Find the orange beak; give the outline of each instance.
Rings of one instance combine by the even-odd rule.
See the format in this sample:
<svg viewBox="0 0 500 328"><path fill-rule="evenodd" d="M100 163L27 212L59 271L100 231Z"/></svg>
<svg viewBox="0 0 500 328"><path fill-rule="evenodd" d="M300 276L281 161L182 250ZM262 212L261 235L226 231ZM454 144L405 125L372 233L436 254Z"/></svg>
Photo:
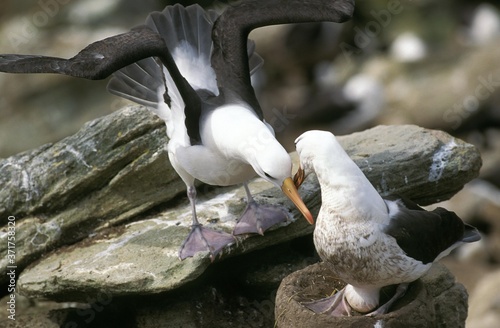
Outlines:
<svg viewBox="0 0 500 328"><path fill-rule="evenodd" d="M304 216L307 221L311 224L314 224L314 220L311 213L302 200L299 194L292 178L288 178L283 182L282 189L283 193L290 199Z"/></svg>

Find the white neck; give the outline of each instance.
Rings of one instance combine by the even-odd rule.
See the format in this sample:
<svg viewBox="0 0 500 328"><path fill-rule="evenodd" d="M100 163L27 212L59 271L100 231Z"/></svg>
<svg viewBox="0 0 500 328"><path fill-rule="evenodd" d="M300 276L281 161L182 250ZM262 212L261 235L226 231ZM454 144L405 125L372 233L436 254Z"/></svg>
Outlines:
<svg viewBox="0 0 500 328"><path fill-rule="evenodd" d="M362 214L367 213L366 215L357 215L358 219L361 217L371 220L376 219L376 217L384 217L387 213L387 209L385 203L379 194L356 164L352 160L338 143L336 142L324 148L324 151L317 151L311 158L311 167L315 172L321 186L322 202L332 208L342 209L344 211L348 209ZM368 213L372 213L375 215L368 215Z"/></svg>

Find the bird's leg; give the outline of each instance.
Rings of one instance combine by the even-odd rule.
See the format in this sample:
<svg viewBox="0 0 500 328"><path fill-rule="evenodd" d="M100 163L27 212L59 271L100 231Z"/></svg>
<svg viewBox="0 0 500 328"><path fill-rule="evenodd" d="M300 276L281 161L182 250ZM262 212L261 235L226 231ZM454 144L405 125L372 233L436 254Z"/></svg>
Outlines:
<svg viewBox="0 0 500 328"><path fill-rule="evenodd" d="M197 218L196 209L196 198L197 194L196 189L194 186L189 186L187 189L187 195L190 202L190 204L192 212L192 226L199 226L200 224Z"/></svg>
<svg viewBox="0 0 500 328"><path fill-rule="evenodd" d="M350 316L352 310L345 298L345 287L332 296L314 301L300 303L314 312L320 314L328 314L334 316Z"/></svg>
<svg viewBox="0 0 500 328"><path fill-rule="evenodd" d="M387 313L394 302L403 297L407 290L409 285L408 283L401 283L403 284L399 284L397 288L395 293L391 299L383 305L378 308L374 311L367 314L365 315L368 316L374 316Z"/></svg>
<svg viewBox="0 0 500 328"><path fill-rule="evenodd" d="M263 235L265 231L276 224L288 221L288 217L284 210L281 209L274 206L257 204L251 194L247 184L244 182L244 186L247 197L247 207L233 230L233 234L237 235L249 233L257 233Z"/></svg>
<svg viewBox="0 0 500 328"><path fill-rule="evenodd" d="M219 252L227 245L234 243L235 239L231 234L215 231L211 229L203 227L199 222L197 218L195 205L196 195L196 190L194 186L188 186L187 193L190 203L192 211L192 223L191 230L186 239L181 246L179 253L179 258L183 260L188 257L194 256L197 252L209 250L211 260L213 261Z"/></svg>

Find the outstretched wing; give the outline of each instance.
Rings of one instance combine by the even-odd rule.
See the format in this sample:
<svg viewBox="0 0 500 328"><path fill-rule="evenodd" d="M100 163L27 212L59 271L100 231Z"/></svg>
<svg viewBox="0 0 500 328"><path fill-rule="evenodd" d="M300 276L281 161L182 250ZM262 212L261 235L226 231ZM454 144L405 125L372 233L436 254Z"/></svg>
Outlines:
<svg viewBox="0 0 500 328"><path fill-rule="evenodd" d="M126 33L113 36L91 44L85 48L75 56L69 59L43 56L10 54L0 55L0 71L8 73L51 73L62 74L82 78L96 80L106 78L119 69L144 58L164 52L166 48L165 44L160 36L145 26L140 26ZM122 46L127 44L127 48Z"/></svg>
<svg viewBox="0 0 500 328"><path fill-rule="evenodd" d="M113 73L113 77L109 82L107 86L109 92L142 105L146 106L154 110L158 106L159 96L159 90L165 87L165 83L161 63L159 63L153 58L146 58L125 67ZM170 107L171 97L166 91L163 96L165 101ZM156 113L164 119L160 113Z"/></svg>
<svg viewBox="0 0 500 328"><path fill-rule="evenodd" d="M253 107L261 119L264 117L251 85L249 64L247 52L247 38L251 30L259 27L280 24L326 21L335 22L343 22L351 18L354 8L354 0L267 0L265 1L242 1L228 7L215 22L212 37L214 44L214 49L212 57L212 65L216 73L219 89L226 89L243 97L245 101Z"/></svg>
<svg viewBox="0 0 500 328"><path fill-rule="evenodd" d="M106 78L115 72L136 62L141 61L139 65L127 68L117 75L123 76L140 76L141 80L150 79L148 83L135 84L133 80L124 78L112 84L112 88L116 89L118 93L132 85L133 92L128 94L127 98L149 106L154 105L157 101L157 89L163 84L162 69L157 70L155 60L149 57L158 58L167 69L170 76L175 82L176 89L184 101L186 107L199 116L201 102L195 91L181 74L162 36L148 26L142 25L126 33L114 36L92 43L70 59L53 57L26 55L0 55L0 71L10 73L54 73L95 80ZM167 92L164 92L165 102L169 103L170 99Z"/></svg>
<svg viewBox="0 0 500 328"><path fill-rule="evenodd" d="M162 37L180 73L195 91L216 96L219 92L215 72L211 65L211 58L213 49L212 34L212 27L219 15L214 11L206 11L197 5L185 7L178 5L168 6L161 12L151 13L146 20L145 25ZM185 106L184 100L179 93L177 82L168 72L164 72L161 63L152 58L148 58L123 68L116 72L108 85L108 90L112 93L149 107L167 123L167 132L170 136L188 133L192 145L200 142L199 129L200 111L198 107ZM254 52L255 46L253 42L248 40L248 49L249 65L252 73L262 65L262 58Z"/></svg>

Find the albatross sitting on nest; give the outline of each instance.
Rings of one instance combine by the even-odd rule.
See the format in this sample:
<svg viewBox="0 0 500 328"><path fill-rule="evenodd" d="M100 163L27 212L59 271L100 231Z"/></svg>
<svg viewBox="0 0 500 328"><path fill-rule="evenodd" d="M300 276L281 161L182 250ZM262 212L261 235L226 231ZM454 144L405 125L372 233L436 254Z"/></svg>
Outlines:
<svg viewBox="0 0 500 328"><path fill-rule="evenodd" d="M250 80L251 72L260 67L261 61L253 50L253 44L247 38L251 30L262 26L278 24L322 21L343 22L351 17L354 5L353 0L312 0L305 2L300 0L252 1L247 0L228 7L220 16L214 12L206 12L199 6L183 7L179 5L169 6L162 12L151 13L144 25L125 33L92 43L71 59L29 55L0 55L0 71L12 73L55 73L90 79L103 79L114 73L109 85L111 92L149 107L166 122L169 139L167 150L173 167L185 183L192 210L192 230L178 253L181 260L200 251L210 251L212 260L225 245L235 242L232 235L202 227L197 219L195 205L196 192L194 184L195 179L213 185L223 186L244 183L257 174L281 189L292 200L308 221L312 223L312 216L298 194L291 178L292 163L288 154L275 138L273 130L265 121ZM256 205L245 184L249 205L232 234L261 233L272 225L286 220L287 216L282 209Z"/></svg>
<svg viewBox="0 0 500 328"><path fill-rule="evenodd" d="M394 302L404 295L409 283L416 280L426 273L434 262L447 255L453 249L464 243L474 242L480 239L478 231L473 227L464 223L455 213L439 208L428 212L407 199L395 197L382 198L355 163L350 158L338 142L333 134L323 131L307 131L295 140L300 160L300 167L294 178L296 185L300 186L307 174L314 172L320 182L322 203L314 233L314 244L321 258L338 278L347 283L345 288L331 297L302 304L317 313L329 313L337 316L350 314L352 309L358 312L373 315L386 313ZM399 284L394 296L386 303L379 307L380 291L382 287Z"/></svg>

